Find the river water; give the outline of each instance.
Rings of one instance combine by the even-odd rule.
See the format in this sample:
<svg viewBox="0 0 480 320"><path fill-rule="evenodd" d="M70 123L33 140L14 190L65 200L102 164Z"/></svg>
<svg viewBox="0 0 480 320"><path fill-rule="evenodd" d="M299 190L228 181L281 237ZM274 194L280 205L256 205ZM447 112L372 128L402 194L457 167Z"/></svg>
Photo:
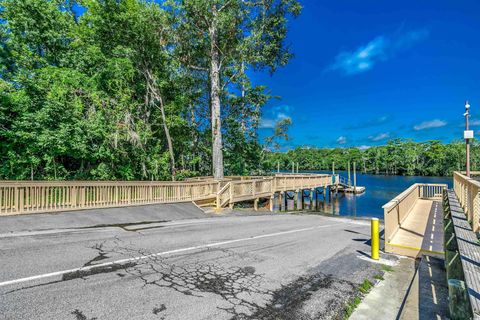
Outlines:
<svg viewBox="0 0 480 320"><path fill-rule="evenodd" d="M314 212L324 213L343 216L358 217L377 217L383 219L383 211L382 206L402 192L414 183L440 183L447 184L451 189L453 181L452 177L436 177L414 176L394 176L363 174L357 174L357 186L362 186L366 187L366 191L362 194L358 195L339 193L330 197L328 193L324 198L323 194L319 194L315 202L315 196L312 205L309 204L308 198L305 198L305 210L310 210ZM347 172L339 171L338 174L345 178L348 176ZM291 199L288 203L288 209L293 210L293 202ZM308 173L330 173L332 172L319 172L309 171ZM275 201L275 207L278 211L278 201ZM299 173L307 173L307 171Z"/></svg>

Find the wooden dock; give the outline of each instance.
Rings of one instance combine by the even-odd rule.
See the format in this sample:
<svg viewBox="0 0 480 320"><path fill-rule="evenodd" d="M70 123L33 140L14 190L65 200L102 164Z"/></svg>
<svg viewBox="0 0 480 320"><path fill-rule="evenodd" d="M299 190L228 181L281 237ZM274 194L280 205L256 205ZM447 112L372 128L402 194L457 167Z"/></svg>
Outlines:
<svg viewBox="0 0 480 320"><path fill-rule="evenodd" d="M288 192L296 194L297 203L301 194L311 196L316 192L328 192L338 188L339 179L338 175L322 174L277 174L273 176L233 176L217 181L210 177L199 177L182 181L12 181L0 181L0 215L9 215L80 210L87 209L119 207L165 203L170 203L200 201L212 202L218 210L224 207L233 207L234 203L253 200L255 210L261 198L269 200L272 211L274 195L286 201Z"/></svg>

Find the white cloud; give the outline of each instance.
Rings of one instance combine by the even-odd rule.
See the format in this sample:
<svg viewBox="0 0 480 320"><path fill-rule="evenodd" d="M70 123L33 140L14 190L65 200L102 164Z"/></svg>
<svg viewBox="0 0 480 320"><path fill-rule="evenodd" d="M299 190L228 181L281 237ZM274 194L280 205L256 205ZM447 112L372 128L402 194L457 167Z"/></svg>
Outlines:
<svg viewBox="0 0 480 320"><path fill-rule="evenodd" d="M347 75L352 75L367 71L373 68L373 66L379 62L387 60L397 52L408 48L414 44L428 37L429 31L425 29L411 31L398 35L389 37L385 36L378 36L366 44L352 51L341 51L336 57L334 63L327 67L327 71L341 71Z"/></svg>
<svg viewBox="0 0 480 320"><path fill-rule="evenodd" d="M369 136L369 140L377 142L378 141L384 140L389 138L390 136L391 135L387 132L385 133L380 133L376 135L372 136Z"/></svg>
<svg viewBox="0 0 480 320"><path fill-rule="evenodd" d="M259 128L266 129L273 129L278 121L280 121L286 119L291 119L291 117L287 114L294 109L290 106L286 105L282 105L280 106L276 106L267 112L267 116L266 117L262 117L259 124Z"/></svg>
<svg viewBox="0 0 480 320"><path fill-rule="evenodd" d="M347 143L347 138L345 136L341 136L339 137L338 137L336 141L337 141L338 144L343 144Z"/></svg>
<svg viewBox="0 0 480 320"><path fill-rule="evenodd" d="M443 126L447 125L447 122L442 120L436 119L432 120L423 122L414 126L413 128L417 131L426 129L443 127Z"/></svg>
<svg viewBox="0 0 480 320"><path fill-rule="evenodd" d="M473 126L477 126L480 125L480 120L476 119L469 121L469 125ZM463 126L464 126L464 124L460 125Z"/></svg>

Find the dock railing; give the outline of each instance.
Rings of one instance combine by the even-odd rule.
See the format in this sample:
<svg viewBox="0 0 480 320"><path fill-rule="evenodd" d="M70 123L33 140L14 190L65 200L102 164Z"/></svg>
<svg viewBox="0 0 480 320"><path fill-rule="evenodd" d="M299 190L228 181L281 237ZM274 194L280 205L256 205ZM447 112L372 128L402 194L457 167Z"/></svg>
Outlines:
<svg viewBox="0 0 480 320"><path fill-rule="evenodd" d="M471 225L474 232L480 232L480 182L472 178L467 177L467 176L460 172L454 172L453 176L454 184L454 191L459 200L460 204L464 210L468 220ZM480 172L472 172L470 176L476 176L480 175Z"/></svg>
<svg viewBox="0 0 480 320"><path fill-rule="evenodd" d="M393 237L408 216L418 199L436 199L441 200L442 198L443 190L448 188L446 184L424 184L416 183L411 186L386 204L382 207L384 210L384 217L385 239L387 243L391 241Z"/></svg>
<svg viewBox="0 0 480 320"><path fill-rule="evenodd" d="M333 184L335 179L331 175L315 174L282 174L273 176L249 176L243 177L237 176L227 177L221 181L216 181L211 177L201 177L184 181L134 181L130 182L122 181L0 181L0 215L9 215L31 213L52 212L139 205L182 202L216 199L218 208L237 202L261 198L270 197L274 192L322 187Z"/></svg>

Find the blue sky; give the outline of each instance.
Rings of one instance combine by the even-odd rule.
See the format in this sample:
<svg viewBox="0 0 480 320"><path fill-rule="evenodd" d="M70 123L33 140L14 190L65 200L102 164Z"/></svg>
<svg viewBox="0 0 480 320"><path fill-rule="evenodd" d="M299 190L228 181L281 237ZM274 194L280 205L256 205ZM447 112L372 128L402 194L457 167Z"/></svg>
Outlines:
<svg viewBox="0 0 480 320"><path fill-rule="evenodd" d="M290 132L291 140L282 144L284 150L302 146L335 147L382 145L392 138L410 138L416 141L441 140L446 142L461 138L464 120L463 116L465 99L470 100L473 127L480 136L480 1L414 1L302 0L303 10L301 17L291 21L288 40L295 57L288 66L279 70L272 76L265 74L255 74L254 79L255 83L267 85L272 94L281 96L282 100L272 100L263 110L260 133L262 138L270 134L276 120L291 116L293 123Z"/></svg>

